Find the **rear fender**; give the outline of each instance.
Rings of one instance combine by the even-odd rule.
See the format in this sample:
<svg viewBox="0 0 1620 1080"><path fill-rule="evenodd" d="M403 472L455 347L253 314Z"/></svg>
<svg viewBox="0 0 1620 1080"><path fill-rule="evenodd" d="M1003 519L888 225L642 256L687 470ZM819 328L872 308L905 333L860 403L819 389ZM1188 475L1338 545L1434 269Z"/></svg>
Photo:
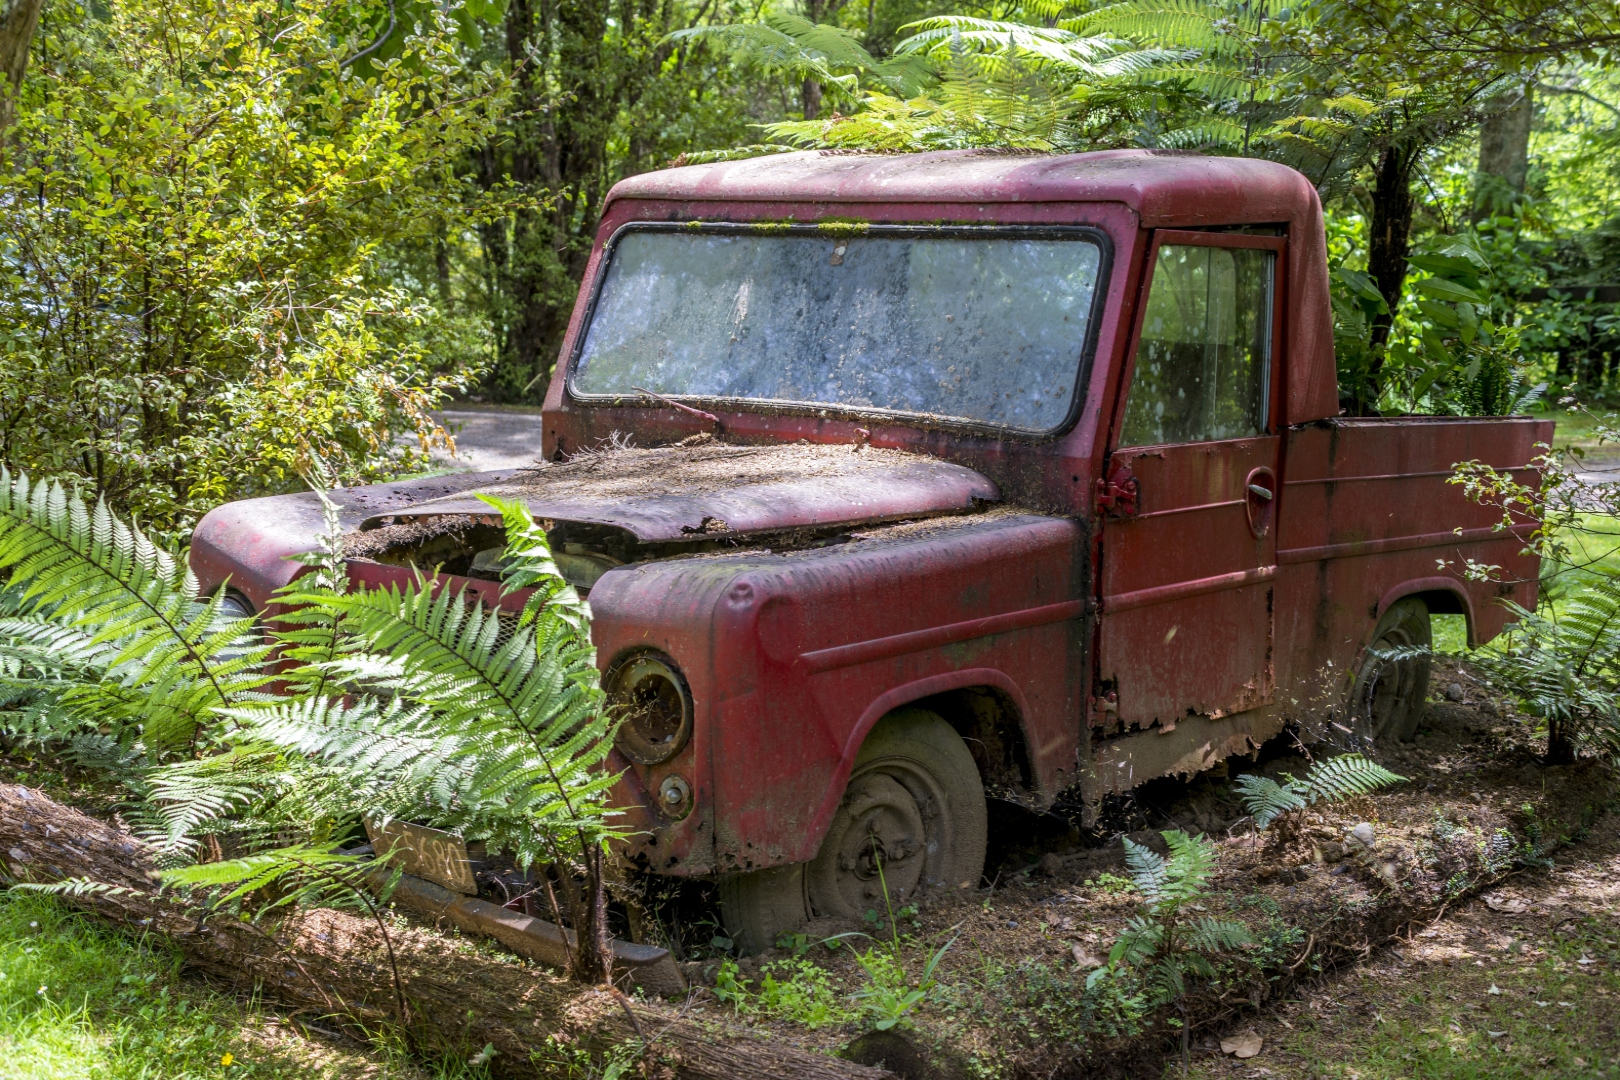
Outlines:
<svg viewBox="0 0 1620 1080"><path fill-rule="evenodd" d="M1380 598L1374 611L1373 624L1367 631L1368 641L1363 642L1363 652L1370 643L1371 635L1378 622L1393 604L1401 600L1415 597L1424 600L1431 614L1460 614L1465 617L1469 644L1474 646L1477 637L1474 604L1473 599L1459 581L1454 578L1435 576L1406 581L1387 590Z"/></svg>

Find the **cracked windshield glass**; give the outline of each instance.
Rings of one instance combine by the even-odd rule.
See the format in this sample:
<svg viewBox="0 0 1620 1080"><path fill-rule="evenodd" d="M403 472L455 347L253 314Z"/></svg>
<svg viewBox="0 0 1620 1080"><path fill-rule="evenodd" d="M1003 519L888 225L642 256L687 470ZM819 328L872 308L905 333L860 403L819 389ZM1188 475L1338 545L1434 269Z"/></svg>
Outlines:
<svg viewBox="0 0 1620 1080"><path fill-rule="evenodd" d="M571 384L577 396L632 395L640 389L671 396L830 406L928 415L1035 431L1057 429L1068 417L1080 368L1102 256L1091 239L893 235L731 234L643 230L621 236L615 248Z"/></svg>

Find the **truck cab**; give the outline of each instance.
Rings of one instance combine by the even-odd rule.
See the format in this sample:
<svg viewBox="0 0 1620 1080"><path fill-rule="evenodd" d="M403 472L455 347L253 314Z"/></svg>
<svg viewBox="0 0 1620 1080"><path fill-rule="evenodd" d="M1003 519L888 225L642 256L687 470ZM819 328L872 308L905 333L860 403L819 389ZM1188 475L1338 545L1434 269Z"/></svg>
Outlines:
<svg viewBox="0 0 1620 1080"><path fill-rule="evenodd" d="M611 191L550 390L534 468L340 491L355 583L380 584L420 567L498 605L498 532L477 492L523 499L546 527L565 577L587 593L604 684L624 715L612 764L637 831L625 855L655 874L718 877L728 927L755 950L815 915L859 915L878 898L978 883L990 797L1044 810L1065 793L1088 806L1161 775L1189 775L1259 746L1290 723L1345 732L1363 750L1414 733L1426 692L1430 613L1463 614L1475 644L1503 628L1502 597L1533 605L1536 568L1521 539L1445 481L1462 460L1523 470L1552 425L1523 418L1340 418L1320 201L1303 176L1275 163L1150 151L1050 155L954 150L913 156L811 152L666 170L624 180ZM195 533L192 562L205 587L229 582L258 611L320 531L313 495L232 503L209 514ZM1466 558L1501 565L1522 585L1467 582L1453 568Z"/></svg>

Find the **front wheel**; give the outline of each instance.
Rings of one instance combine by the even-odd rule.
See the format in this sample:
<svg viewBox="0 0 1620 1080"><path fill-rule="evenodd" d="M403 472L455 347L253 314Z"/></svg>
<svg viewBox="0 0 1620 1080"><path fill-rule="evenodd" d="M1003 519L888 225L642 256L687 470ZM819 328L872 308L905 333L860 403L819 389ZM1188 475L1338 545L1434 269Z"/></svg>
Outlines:
<svg viewBox="0 0 1620 1080"><path fill-rule="evenodd" d="M1410 741L1415 735L1426 706L1432 655L1432 634L1428 608L1421 599L1409 598L1394 602L1379 621L1352 690L1350 704L1353 728L1358 741L1367 748L1392 740Z"/></svg>
<svg viewBox="0 0 1620 1080"><path fill-rule="evenodd" d="M900 710L882 719L862 744L843 798L816 857L809 863L733 875L720 882L722 913L729 933L745 953L755 953L771 947L780 932L797 930L809 919L820 916L858 918L870 909L886 915L885 890L889 903L902 904L927 887L977 884L983 870L987 825L983 788L972 757L960 736L938 714L914 708Z"/></svg>

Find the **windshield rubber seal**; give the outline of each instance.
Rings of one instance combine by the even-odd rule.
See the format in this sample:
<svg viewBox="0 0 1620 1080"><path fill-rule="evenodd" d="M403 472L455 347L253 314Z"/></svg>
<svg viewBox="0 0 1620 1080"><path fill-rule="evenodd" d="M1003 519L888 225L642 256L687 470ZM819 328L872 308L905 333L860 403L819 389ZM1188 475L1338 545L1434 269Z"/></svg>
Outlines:
<svg viewBox="0 0 1620 1080"><path fill-rule="evenodd" d="M1057 439L1072 429L1082 412L1112 274L1113 246L1107 233L1094 225L935 225L872 223L789 224L780 222L631 221L619 226L605 242L592 282L580 331L568 355L565 387L569 400L586 407L642 407L639 395L583 393L573 380L614 251L620 239L632 232L701 233L744 235L802 235L828 239L869 236L985 239L1003 237L1070 240L1095 243L1099 252L1097 279L1078 362L1079 366L1068 410L1060 423L1050 429L1032 429L942 415L822 403L680 394L665 395L673 401L747 413L861 421L1002 438L1010 436L1033 441Z"/></svg>

